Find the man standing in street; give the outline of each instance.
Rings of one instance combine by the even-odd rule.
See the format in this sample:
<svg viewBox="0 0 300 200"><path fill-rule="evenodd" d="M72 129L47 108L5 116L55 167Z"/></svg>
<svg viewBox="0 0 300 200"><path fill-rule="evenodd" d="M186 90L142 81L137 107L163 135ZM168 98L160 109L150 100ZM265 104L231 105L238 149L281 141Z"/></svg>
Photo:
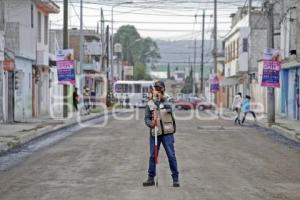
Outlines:
<svg viewBox="0 0 300 200"><path fill-rule="evenodd" d="M154 178L157 174L156 173L156 163L155 157L159 154L155 155L155 139L154 135L155 123L158 127L157 140L158 152L161 144L162 143L166 152L168 159L173 181L173 187L180 187L179 180L179 174L177 166L177 161L175 153L174 144L174 134L176 131L176 126L172 111L171 105L167 104L164 98L165 86L164 82L160 81L156 81L154 85L153 94L153 98L148 101L145 112L145 123L150 129L150 153L148 173L148 178L143 184L144 187L149 186L154 186L155 184ZM154 117L158 115L158 118Z"/></svg>

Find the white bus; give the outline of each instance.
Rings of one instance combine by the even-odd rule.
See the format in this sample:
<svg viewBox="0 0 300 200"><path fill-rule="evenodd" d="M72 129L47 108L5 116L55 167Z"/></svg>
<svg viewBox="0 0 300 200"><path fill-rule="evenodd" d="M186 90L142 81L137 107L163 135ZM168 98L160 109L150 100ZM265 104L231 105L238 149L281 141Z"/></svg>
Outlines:
<svg viewBox="0 0 300 200"><path fill-rule="evenodd" d="M120 104L126 105L125 100L128 95L129 101L129 105L133 107L145 107L147 103L147 94L150 86L153 85L154 81L116 81L114 84L113 91L113 95L116 102Z"/></svg>

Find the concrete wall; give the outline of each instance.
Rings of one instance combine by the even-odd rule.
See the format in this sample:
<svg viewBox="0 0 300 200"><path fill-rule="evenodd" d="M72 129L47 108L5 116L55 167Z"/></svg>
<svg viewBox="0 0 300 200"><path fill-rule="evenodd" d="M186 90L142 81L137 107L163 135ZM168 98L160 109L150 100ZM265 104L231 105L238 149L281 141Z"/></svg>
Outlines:
<svg viewBox="0 0 300 200"><path fill-rule="evenodd" d="M37 8L37 12L36 14L37 16L39 11L41 14L41 41L37 41L37 50L40 51L44 51L48 52L49 50L49 45L48 45L49 43L49 16L46 12L45 14L42 10L38 10ZM48 16L48 23L47 21L48 27L48 34L46 35L45 35L45 24L46 26L45 16ZM47 39L47 43L45 45L45 36L46 36L47 36L46 41ZM38 27L38 24L37 25Z"/></svg>
<svg viewBox="0 0 300 200"><path fill-rule="evenodd" d="M248 27L242 27L240 30L240 40L239 45L240 43L239 58L239 66L238 71L243 72L247 72L249 68L249 55L250 47L249 49L251 43L250 36L250 28ZM248 48L247 52L243 52L243 39L247 39L248 41Z"/></svg>
<svg viewBox="0 0 300 200"><path fill-rule="evenodd" d="M36 35L36 9L32 1L28 0L6 0L6 18L9 27L9 22L17 22L19 25L13 24L17 28L15 29L8 27L9 28L6 32L6 37L10 38L12 33L16 36L10 40L6 41L6 45L11 46L17 45L16 51L16 55L34 60L36 59L36 39L35 41ZM33 28L31 25L31 5L33 5L33 24ZM18 31L18 35L13 31ZM9 43L12 42L13 44Z"/></svg>
<svg viewBox="0 0 300 200"><path fill-rule="evenodd" d="M32 116L32 61L24 58L16 57L15 62L16 66L16 70L20 70L20 71L22 75L20 80L19 89L15 91L15 120L18 121L22 121L26 119L27 118L31 118Z"/></svg>
<svg viewBox="0 0 300 200"><path fill-rule="evenodd" d="M267 30L259 29L253 29L251 35L252 33L251 44L251 51L250 56L251 54L249 70L253 72L257 72L258 68L258 63L257 65L258 60L262 59L264 50L267 46Z"/></svg>
<svg viewBox="0 0 300 200"><path fill-rule="evenodd" d="M51 68L50 77L51 82L50 87L50 103L49 112L51 116L58 117L62 116L63 104L63 86L58 84L57 69L58 68Z"/></svg>
<svg viewBox="0 0 300 200"><path fill-rule="evenodd" d="M283 2L282 3L282 20L280 26L281 38L280 47L282 51L282 55L284 59L285 59L291 56L289 56L289 51L292 50L297 50L298 55L299 54L300 48L300 40L298 39L300 36L300 21L299 17L300 7L300 1L296 0L287 0ZM296 7L296 9L295 9L291 7ZM290 20L293 19L295 20Z"/></svg>

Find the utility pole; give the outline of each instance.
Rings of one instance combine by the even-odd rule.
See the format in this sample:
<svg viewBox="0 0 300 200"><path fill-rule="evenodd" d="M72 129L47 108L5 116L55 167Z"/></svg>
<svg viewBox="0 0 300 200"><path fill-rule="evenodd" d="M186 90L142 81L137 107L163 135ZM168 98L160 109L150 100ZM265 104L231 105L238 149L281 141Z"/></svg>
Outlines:
<svg viewBox="0 0 300 200"><path fill-rule="evenodd" d="M250 85L252 83L250 82L251 78L249 76L251 75L253 71L252 70L252 60L251 56L252 48L252 28L256 28L254 27L252 27L252 12L251 14L252 6L252 0L247 0L249 1L248 10L248 19L249 25L250 31L249 29L248 46L248 75L246 79L246 81L244 81L244 85L246 85L246 93L248 93L251 97L252 95L252 93Z"/></svg>
<svg viewBox="0 0 300 200"><path fill-rule="evenodd" d="M84 43L83 26L83 0L80 0L80 84L79 82L80 86L80 90L79 88L80 94L83 94L83 85L84 81L83 81L85 77L83 71L84 54Z"/></svg>
<svg viewBox="0 0 300 200"><path fill-rule="evenodd" d="M197 43L197 38L195 35L194 44L194 62L193 77L193 95L197 94L196 93L196 75L195 77L196 71L196 63L197 49L197 45L196 47ZM195 14L195 26L197 23L197 14Z"/></svg>
<svg viewBox="0 0 300 200"><path fill-rule="evenodd" d="M274 5L270 0L266 0L264 3L264 5L268 19L269 24L268 25L268 38L267 40L268 44L268 48L274 48ZM271 125L275 123L275 93L274 88L270 88L270 86L267 90L267 101L268 99L267 110L268 114L267 115L268 120L268 124Z"/></svg>
<svg viewBox="0 0 300 200"><path fill-rule="evenodd" d="M110 54L109 49L110 37L109 26L108 24L106 31L106 55L107 61L106 59L107 64L106 62L107 69L106 69L107 87L106 104L108 108L110 105L110 88L109 71L109 52Z"/></svg>
<svg viewBox="0 0 300 200"><path fill-rule="evenodd" d="M214 0L214 48L213 52L214 62L214 68L213 73L216 74L217 74L217 0ZM215 93L215 101L217 104L217 93Z"/></svg>
<svg viewBox="0 0 300 200"><path fill-rule="evenodd" d="M214 56L213 54L214 60L214 73L217 73L217 0L214 0L214 51L213 49Z"/></svg>
<svg viewBox="0 0 300 200"><path fill-rule="evenodd" d="M252 0L248 0L249 2L248 9L249 21L249 25L251 28L251 24L252 12L251 14L252 6Z"/></svg>
<svg viewBox="0 0 300 200"><path fill-rule="evenodd" d="M101 33L102 52L101 54L102 56L101 63L102 71L106 70L105 69L105 61L104 63L105 55L105 36L104 17L103 10L101 7L101 20L100 18L101 26L100 25Z"/></svg>
<svg viewBox="0 0 300 200"><path fill-rule="evenodd" d="M203 78L204 68L204 39L205 33L204 35L205 27L205 10L203 10L203 14L202 18L203 16L202 25L202 38L201 53L201 87L200 92L202 96L204 93L204 82Z"/></svg>
<svg viewBox="0 0 300 200"><path fill-rule="evenodd" d="M111 50L110 54L111 60L111 66L110 70L111 74L111 80L113 83L114 79L114 60L113 62L114 58L114 43L113 39L114 33L113 24L114 26L113 12L114 6L112 6L111 13L111 37L110 44L111 42L111 47L110 51Z"/></svg>
<svg viewBox="0 0 300 200"><path fill-rule="evenodd" d="M3 67L4 53L4 40L2 42L1 40L4 39L5 28L5 13L4 15L5 9L5 5L3 1L4 0L0 0L0 31L2 34L0 33L0 51L3 51L3 52L0 52L2 58L0 58L0 122L3 121L4 121L3 102L3 96L4 98L3 91L3 79L2 75L3 71ZM3 45L2 48L1 45L2 45ZM3 57L3 61L2 59Z"/></svg>
<svg viewBox="0 0 300 200"><path fill-rule="evenodd" d="M63 21L63 49L68 49L69 44L68 29L68 0L64 0ZM68 87L67 85L63 85L63 117L66 118L68 117Z"/></svg>

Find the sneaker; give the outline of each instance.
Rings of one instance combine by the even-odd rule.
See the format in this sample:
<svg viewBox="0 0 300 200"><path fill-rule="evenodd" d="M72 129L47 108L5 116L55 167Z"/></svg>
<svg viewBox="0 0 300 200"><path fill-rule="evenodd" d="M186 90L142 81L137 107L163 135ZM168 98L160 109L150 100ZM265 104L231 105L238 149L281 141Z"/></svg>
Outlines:
<svg viewBox="0 0 300 200"><path fill-rule="evenodd" d="M155 184L154 177L150 177L150 175L147 180L144 182L143 183L143 187L154 186Z"/></svg>
<svg viewBox="0 0 300 200"><path fill-rule="evenodd" d="M179 181L173 181L173 187L180 187L180 185Z"/></svg>

